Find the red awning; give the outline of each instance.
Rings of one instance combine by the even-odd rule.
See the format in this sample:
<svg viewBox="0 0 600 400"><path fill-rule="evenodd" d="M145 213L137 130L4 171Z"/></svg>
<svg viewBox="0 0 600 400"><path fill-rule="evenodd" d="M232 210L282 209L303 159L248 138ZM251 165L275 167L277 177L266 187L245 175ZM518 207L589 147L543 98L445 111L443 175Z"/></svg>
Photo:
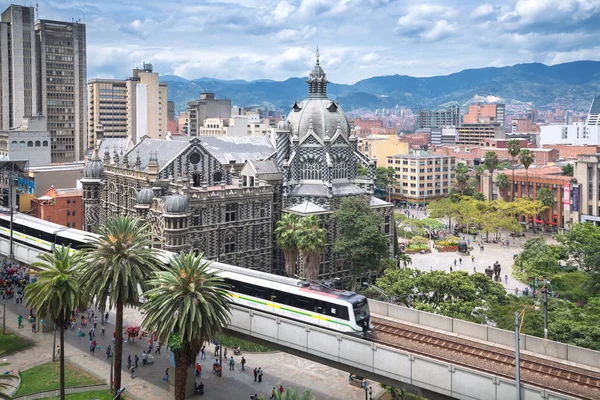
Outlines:
<svg viewBox="0 0 600 400"><path fill-rule="evenodd" d="M546 224L549 225L553 226L558 225L554 222L550 221Z"/></svg>
<svg viewBox="0 0 600 400"><path fill-rule="evenodd" d="M544 221L543 220L535 219L534 222L538 224L544 224Z"/></svg>

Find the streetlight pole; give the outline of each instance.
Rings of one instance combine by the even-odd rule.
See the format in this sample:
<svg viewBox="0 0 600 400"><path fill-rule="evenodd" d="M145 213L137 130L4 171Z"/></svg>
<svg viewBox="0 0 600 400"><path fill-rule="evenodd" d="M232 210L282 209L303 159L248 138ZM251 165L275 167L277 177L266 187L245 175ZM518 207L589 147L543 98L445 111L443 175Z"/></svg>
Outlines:
<svg viewBox="0 0 600 400"><path fill-rule="evenodd" d="M114 361L114 357L112 352L111 351L110 358L110 392L112 393L114 388L113 387L113 375ZM117 395L118 397L118 394Z"/></svg>
<svg viewBox="0 0 600 400"><path fill-rule="evenodd" d="M519 337L519 313L515 311L515 362L516 374L515 372L516 380L516 400L521 400L520 379L520 360Z"/></svg>
<svg viewBox="0 0 600 400"><path fill-rule="evenodd" d="M14 211L13 190L14 168L14 163L11 163L11 171L8 173L9 177L9 196L10 218L10 233L9 254L9 258L11 261L14 259L13 244L13 225Z"/></svg>
<svg viewBox="0 0 600 400"><path fill-rule="evenodd" d="M6 335L6 300L4 300L3 303L3 335Z"/></svg>

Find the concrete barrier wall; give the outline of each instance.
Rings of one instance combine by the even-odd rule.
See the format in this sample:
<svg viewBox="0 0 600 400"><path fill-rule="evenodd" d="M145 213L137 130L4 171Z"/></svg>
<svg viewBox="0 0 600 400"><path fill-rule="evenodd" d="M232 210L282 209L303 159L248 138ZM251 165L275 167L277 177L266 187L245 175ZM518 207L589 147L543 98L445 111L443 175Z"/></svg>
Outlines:
<svg viewBox="0 0 600 400"><path fill-rule="evenodd" d="M475 370L378 344L352 335L347 335L275 317L264 313L253 311L234 305L232 309L232 319L228 329L252 336L317 357L321 360L327 360L335 363L336 367L349 372L357 370L367 372L368 378L400 386L404 383L439 393L456 399L473 400L477 399L502 400L511 400L517 398L514 381L481 371ZM522 385L522 400L549 398L555 400L572 400L571 397L546 391L529 385ZM449 323L444 319L439 319L443 325ZM430 318L430 322L438 320Z"/></svg>
<svg viewBox="0 0 600 400"><path fill-rule="evenodd" d="M514 348L514 332L484 325L442 316L397 305L369 299L369 305L372 313L400 320L466 336L495 343ZM600 352L540 338L521 334L520 339L521 350L528 351L547 356L570 361L594 367L600 368Z"/></svg>

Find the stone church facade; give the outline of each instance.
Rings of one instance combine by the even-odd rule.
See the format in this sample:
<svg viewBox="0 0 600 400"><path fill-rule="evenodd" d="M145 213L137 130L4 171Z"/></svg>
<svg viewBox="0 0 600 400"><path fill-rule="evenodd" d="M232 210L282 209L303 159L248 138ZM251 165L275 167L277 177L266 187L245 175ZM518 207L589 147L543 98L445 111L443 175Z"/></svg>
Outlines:
<svg viewBox="0 0 600 400"><path fill-rule="evenodd" d="M339 232L332 217L344 197L358 196L365 199L373 209L382 214L384 223L381 229L388 237L391 257L393 246L393 205L373 197L376 164L357 150L357 137L340 105L327 97L327 77L320 65L317 53L317 60L308 80L308 97L301 102L295 102L286 120L279 122L276 131L276 147L272 146L267 138L245 137L186 137L164 140L144 138L135 144L125 139L101 139L87 163L82 181L84 192L85 229L91 231L115 215L137 216L150 225L156 247L175 252L191 248L204 253L207 258L244 267L270 272L283 271L283 257L277 248L273 231L283 213L318 216L327 230L328 241L320 269L320 279L328 279L345 275L342 259L331 250ZM357 176L358 163L367 168L368 176Z"/></svg>

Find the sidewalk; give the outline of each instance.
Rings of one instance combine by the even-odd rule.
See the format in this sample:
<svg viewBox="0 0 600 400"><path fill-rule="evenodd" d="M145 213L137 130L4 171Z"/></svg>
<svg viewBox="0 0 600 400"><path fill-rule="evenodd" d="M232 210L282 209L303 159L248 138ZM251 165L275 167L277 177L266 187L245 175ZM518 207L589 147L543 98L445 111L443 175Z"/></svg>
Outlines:
<svg viewBox="0 0 600 400"><path fill-rule="evenodd" d="M270 395L272 387L281 385L285 388L296 387L302 391L310 389L317 400L336 400L342 398L350 400L364 400L364 391L348 385L347 372L334 369L281 352L265 353L246 353L242 354L247 360L246 371L241 371L240 356L235 357L236 362L235 371L229 371L229 367L224 360L223 377L219 378L212 373L214 346L210 345L207 349L207 360L199 360L203 370L201 379L205 385L205 397L193 395L189 398L202 398L214 400L247 400L251 394ZM169 365L169 354L163 345L162 354L154 355L154 364L142 365L141 356L142 350L147 350L148 338L136 338L134 343L124 343L123 352L123 365L126 369L127 357L130 353L133 360L135 353L140 357L135 379L131 379L128 371L122 370L122 385L127 387L126 394L138 400L165 400L173 397L168 391L168 383L162 380L165 370ZM77 337L77 329L65 332L65 354L67 359L84 370L108 382L110 371L109 360L106 356L106 346L112 344L114 316L111 312L104 337L100 335L101 323L97 326L95 339L101 347L93 354L89 354L89 337L87 336L92 324L82 329L87 337ZM6 319L7 327L35 341L37 345L33 348L5 357L12 364L6 368L24 370L51 361L53 348L53 333L32 333L30 324L25 324L25 328L17 329L17 313L25 315L29 310L24 306L7 299L7 312ZM139 325L141 318L137 309L127 308L124 314L125 326ZM252 372L253 368L261 366L264 374L262 383L254 382ZM382 390L373 382L374 393L378 393ZM171 380L174 375L174 367L170 367Z"/></svg>

